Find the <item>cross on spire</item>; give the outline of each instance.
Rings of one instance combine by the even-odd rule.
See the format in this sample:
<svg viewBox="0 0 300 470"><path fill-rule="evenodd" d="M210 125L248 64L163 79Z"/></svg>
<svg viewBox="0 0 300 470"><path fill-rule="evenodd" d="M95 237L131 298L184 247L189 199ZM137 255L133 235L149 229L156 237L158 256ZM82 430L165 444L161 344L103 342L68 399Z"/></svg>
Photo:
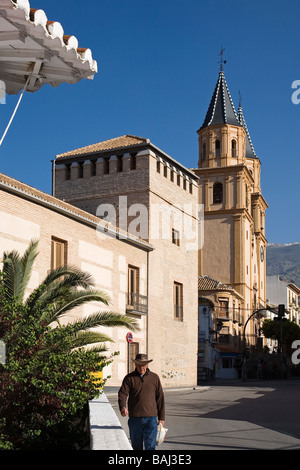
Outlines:
<svg viewBox="0 0 300 470"><path fill-rule="evenodd" d="M223 49L221 45L221 49L219 56L220 54L221 60L219 61L220 65L220 72L224 71L223 70L223 66L226 62L227 61L223 59L223 56L225 48L224 47Z"/></svg>

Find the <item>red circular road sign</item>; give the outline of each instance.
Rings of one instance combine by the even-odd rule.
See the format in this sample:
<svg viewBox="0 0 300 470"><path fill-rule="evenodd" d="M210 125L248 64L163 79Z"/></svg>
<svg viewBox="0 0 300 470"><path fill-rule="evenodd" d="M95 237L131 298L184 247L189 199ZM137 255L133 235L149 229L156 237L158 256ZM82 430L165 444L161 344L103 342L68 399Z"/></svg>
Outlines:
<svg viewBox="0 0 300 470"><path fill-rule="evenodd" d="M128 343L132 343L133 339L133 334L130 332L128 332L126 336L126 338Z"/></svg>

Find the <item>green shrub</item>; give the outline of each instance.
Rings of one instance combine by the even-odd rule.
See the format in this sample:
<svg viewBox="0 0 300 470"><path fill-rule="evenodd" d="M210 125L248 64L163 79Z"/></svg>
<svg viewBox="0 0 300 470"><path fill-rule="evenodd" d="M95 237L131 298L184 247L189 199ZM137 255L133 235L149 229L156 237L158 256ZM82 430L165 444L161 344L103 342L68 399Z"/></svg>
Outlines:
<svg viewBox="0 0 300 470"><path fill-rule="evenodd" d="M32 242L22 257L15 251L3 254L3 270L0 274L0 340L5 344L6 354L0 365L0 449L79 449L88 444L87 420L88 414L88 401L99 395L99 386L92 374L101 372L104 367L112 361L114 354L107 358L105 354L107 341L112 341L110 337L92 328L101 326L108 327L123 326L134 330L138 328L136 321L124 315L108 311L101 311L69 323L63 321L65 314L89 302L100 302L108 306L109 299L105 292L93 289L90 275L71 266L63 266L48 273L42 284L32 291L29 296L25 296L34 261L38 255L37 250L37 242Z"/></svg>

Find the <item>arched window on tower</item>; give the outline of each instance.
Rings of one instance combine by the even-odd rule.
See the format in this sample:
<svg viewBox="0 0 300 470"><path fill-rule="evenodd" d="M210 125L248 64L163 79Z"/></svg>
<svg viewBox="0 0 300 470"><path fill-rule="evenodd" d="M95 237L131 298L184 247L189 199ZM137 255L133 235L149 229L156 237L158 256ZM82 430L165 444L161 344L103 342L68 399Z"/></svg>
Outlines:
<svg viewBox="0 0 300 470"><path fill-rule="evenodd" d="M232 158L236 158L237 156L237 143L235 139L232 139L231 142L231 156Z"/></svg>
<svg viewBox="0 0 300 470"><path fill-rule="evenodd" d="M221 203L223 200L223 184L219 182L215 182L213 186L213 203Z"/></svg>
<svg viewBox="0 0 300 470"><path fill-rule="evenodd" d="M218 138L215 142L215 157L220 157L221 153L221 143L219 139Z"/></svg>
<svg viewBox="0 0 300 470"><path fill-rule="evenodd" d="M202 148L202 160L205 160L206 156L206 143L203 143Z"/></svg>

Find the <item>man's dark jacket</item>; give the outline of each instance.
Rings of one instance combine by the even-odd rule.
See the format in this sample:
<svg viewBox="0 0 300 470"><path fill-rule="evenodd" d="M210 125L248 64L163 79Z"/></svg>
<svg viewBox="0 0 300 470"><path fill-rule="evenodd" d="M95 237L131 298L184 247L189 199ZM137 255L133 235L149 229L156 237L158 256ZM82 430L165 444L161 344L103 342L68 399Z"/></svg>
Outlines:
<svg viewBox="0 0 300 470"><path fill-rule="evenodd" d="M118 401L120 412L123 407L128 407L129 416L130 417L150 417L157 416L158 420L165 421L165 406L163 389L158 375L148 369L142 378L136 370L130 373L124 377L123 381L118 393ZM128 406L126 404L128 397Z"/></svg>

